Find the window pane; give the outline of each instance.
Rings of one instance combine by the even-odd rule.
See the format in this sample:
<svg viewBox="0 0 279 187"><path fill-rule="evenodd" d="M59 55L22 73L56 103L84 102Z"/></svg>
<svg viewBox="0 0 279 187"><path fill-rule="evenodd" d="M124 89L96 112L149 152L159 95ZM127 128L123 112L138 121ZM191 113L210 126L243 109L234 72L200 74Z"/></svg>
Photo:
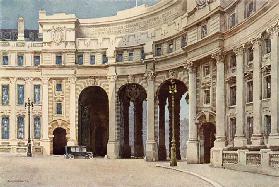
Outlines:
<svg viewBox="0 0 279 187"><path fill-rule="evenodd" d="M61 83L57 83L56 86L56 91L62 91L62 84Z"/></svg>
<svg viewBox="0 0 279 187"><path fill-rule="evenodd" d="M4 65L8 65L8 60L9 62L8 56L4 55L6 56L3 56L3 60L2 64Z"/></svg>
<svg viewBox="0 0 279 187"><path fill-rule="evenodd" d="M62 103L57 103L56 106L56 114L58 114L62 115Z"/></svg>
<svg viewBox="0 0 279 187"><path fill-rule="evenodd" d="M40 102L40 94L41 90L40 89L40 85L34 85L34 102L35 104L39 104Z"/></svg>
<svg viewBox="0 0 279 187"><path fill-rule="evenodd" d="M16 86L18 87L18 105L23 105L24 103L24 85L20 85Z"/></svg>
<svg viewBox="0 0 279 187"><path fill-rule="evenodd" d="M103 64L106 64L108 61L108 59L105 53L103 56Z"/></svg>
<svg viewBox="0 0 279 187"><path fill-rule="evenodd" d="M123 54L122 53L118 53L116 57L116 61L119 62L123 62Z"/></svg>
<svg viewBox="0 0 279 187"><path fill-rule="evenodd" d="M2 117L2 129L1 127L2 133L2 139L9 139L9 117Z"/></svg>
<svg viewBox="0 0 279 187"><path fill-rule="evenodd" d="M133 61L134 59L134 53L133 52L129 52L129 56L128 61Z"/></svg>
<svg viewBox="0 0 279 187"><path fill-rule="evenodd" d="M62 56L61 55L57 55L56 58L56 65L62 65Z"/></svg>
<svg viewBox="0 0 279 187"><path fill-rule="evenodd" d="M203 37L207 36L207 26L206 25L202 25L201 28L201 38L205 38Z"/></svg>
<svg viewBox="0 0 279 187"><path fill-rule="evenodd" d="M34 138L36 139L40 139L41 137L41 121L40 117L35 117L34 120Z"/></svg>
<svg viewBox="0 0 279 187"><path fill-rule="evenodd" d="M8 105L9 103L9 85L2 85L2 105Z"/></svg>
<svg viewBox="0 0 279 187"><path fill-rule="evenodd" d="M17 59L18 61L18 66L23 66L23 55L19 55Z"/></svg>
<svg viewBox="0 0 279 187"><path fill-rule="evenodd" d="M78 55L78 62L76 62L80 65L84 64L83 63L83 55Z"/></svg>
<svg viewBox="0 0 279 187"><path fill-rule="evenodd" d="M90 64L93 65L95 64L95 55L91 55L90 58Z"/></svg>
<svg viewBox="0 0 279 187"><path fill-rule="evenodd" d="M36 66L40 65L40 56L34 56L34 66Z"/></svg>
<svg viewBox="0 0 279 187"><path fill-rule="evenodd" d="M23 139L24 137L24 117L22 116L18 116L17 121L17 138L19 139Z"/></svg>

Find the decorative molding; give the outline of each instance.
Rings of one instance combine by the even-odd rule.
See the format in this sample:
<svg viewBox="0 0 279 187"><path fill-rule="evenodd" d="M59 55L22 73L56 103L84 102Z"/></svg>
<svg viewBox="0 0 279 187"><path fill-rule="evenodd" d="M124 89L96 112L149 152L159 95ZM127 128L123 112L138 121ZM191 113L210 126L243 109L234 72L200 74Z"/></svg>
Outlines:
<svg viewBox="0 0 279 187"><path fill-rule="evenodd" d="M127 80L128 83L134 83L135 81L135 75L128 75Z"/></svg>
<svg viewBox="0 0 279 187"><path fill-rule="evenodd" d="M117 75L109 75L108 77L107 75L107 80L110 82L116 82L116 81L118 77Z"/></svg>

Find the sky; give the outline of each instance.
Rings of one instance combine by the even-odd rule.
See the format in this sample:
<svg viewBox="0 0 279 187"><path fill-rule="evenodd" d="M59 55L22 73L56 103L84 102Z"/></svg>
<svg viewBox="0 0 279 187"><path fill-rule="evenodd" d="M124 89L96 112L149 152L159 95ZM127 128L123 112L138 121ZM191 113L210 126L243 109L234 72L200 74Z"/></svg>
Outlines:
<svg viewBox="0 0 279 187"><path fill-rule="evenodd" d="M60 12L77 14L75 15L79 18L95 18L115 15L117 11L126 9L134 7L136 4L136 0L0 0L0 29L17 29L17 21L18 17L23 16L25 20L25 29L38 29L38 23L37 23L39 11L41 9L47 10L47 14L51 14ZM138 5L146 4L149 5L153 5L160 0L138 0Z"/></svg>

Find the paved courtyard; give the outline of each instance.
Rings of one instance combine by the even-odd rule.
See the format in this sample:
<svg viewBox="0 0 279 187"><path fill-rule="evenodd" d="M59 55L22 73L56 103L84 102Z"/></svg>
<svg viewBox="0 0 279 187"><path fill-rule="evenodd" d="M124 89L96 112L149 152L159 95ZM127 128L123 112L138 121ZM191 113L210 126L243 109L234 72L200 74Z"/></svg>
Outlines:
<svg viewBox="0 0 279 187"><path fill-rule="evenodd" d="M188 173L176 171L157 166L168 166L167 162L153 163L149 163L142 160L112 160L99 158L95 158L91 160L78 159L72 160L67 160L62 157L35 157L31 158L10 156L0 156L0 187L7 187L11 186L18 187L24 186L29 187L38 187L42 186L59 187L71 186L76 187L109 187L107 186L124 187L144 186L151 187L168 187L181 186L185 187L189 186L193 187L214 186L278 186L279 182L279 178L268 176L232 171L228 170L211 168L207 165L187 165L183 162L179 163L178 169L182 169L195 173Z"/></svg>

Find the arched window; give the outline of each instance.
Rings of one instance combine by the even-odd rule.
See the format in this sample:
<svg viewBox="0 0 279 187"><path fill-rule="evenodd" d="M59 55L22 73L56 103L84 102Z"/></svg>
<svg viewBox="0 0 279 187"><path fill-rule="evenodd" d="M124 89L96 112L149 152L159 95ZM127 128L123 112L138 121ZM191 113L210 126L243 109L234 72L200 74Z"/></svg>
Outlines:
<svg viewBox="0 0 279 187"><path fill-rule="evenodd" d="M34 138L36 139L40 139L41 137L41 118L39 116L35 116L37 117L34 117Z"/></svg>

